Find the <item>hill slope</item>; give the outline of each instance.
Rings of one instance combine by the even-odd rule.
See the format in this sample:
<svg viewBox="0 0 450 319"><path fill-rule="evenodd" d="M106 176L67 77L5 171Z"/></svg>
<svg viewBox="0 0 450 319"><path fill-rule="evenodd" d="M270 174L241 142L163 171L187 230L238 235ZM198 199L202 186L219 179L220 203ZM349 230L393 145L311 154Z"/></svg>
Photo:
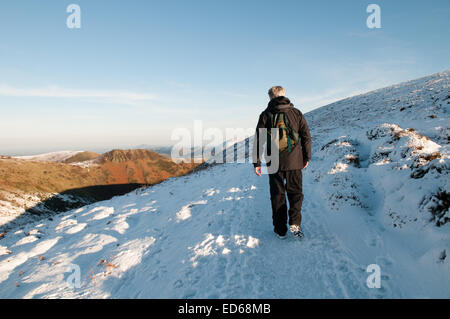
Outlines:
<svg viewBox="0 0 450 319"><path fill-rule="evenodd" d="M313 138L313 157L310 167L304 171L304 191L303 224L307 239L298 242L292 238L282 241L273 236L267 176L256 178L250 163L215 165L191 175L169 180L150 188L65 213L52 220L46 220L6 233L0 245L0 297L48 298L65 297L78 298L97 297L158 298L163 297L186 298L258 297L267 298L336 298L450 297L450 263L447 255L450 250L448 154L449 71L340 101L307 114ZM378 264L381 270L381 289L371 289L366 286L367 268L371 264ZM71 278L67 268L70 264L80 266L81 284L79 288L71 289L65 281Z"/></svg>
<svg viewBox="0 0 450 319"><path fill-rule="evenodd" d="M100 154L94 152L86 151L82 151L84 152L80 152L70 157L66 158L63 162L67 164L78 163L84 162L88 161L93 160L101 156Z"/></svg>
<svg viewBox="0 0 450 319"><path fill-rule="evenodd" d="M26 160L36 161L61 163L72 157L77 155L84 152L80 151L60 151L58 152L54 152L36 155L26 156L18 156L13 158L16 158Z"/></svg>

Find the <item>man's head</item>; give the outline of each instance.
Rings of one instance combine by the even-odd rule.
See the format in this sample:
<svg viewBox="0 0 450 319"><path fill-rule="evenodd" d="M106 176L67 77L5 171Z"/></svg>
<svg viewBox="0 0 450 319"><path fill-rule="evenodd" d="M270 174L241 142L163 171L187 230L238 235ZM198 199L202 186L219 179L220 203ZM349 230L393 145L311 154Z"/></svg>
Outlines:
<svg viewBox="0 0 450 319"><path fill-rule="evenodd" d="M271 88L270 88L268 92L270 99L271 100L277 97L284 96L286 95L286 91L283 87L279 86L275 86Z"/></svg>

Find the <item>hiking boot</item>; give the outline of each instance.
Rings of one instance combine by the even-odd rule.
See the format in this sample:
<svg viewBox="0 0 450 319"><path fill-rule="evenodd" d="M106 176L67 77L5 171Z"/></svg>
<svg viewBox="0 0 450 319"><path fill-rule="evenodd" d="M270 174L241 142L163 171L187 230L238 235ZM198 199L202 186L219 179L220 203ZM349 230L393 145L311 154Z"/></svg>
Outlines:
<svg viewBox="0 0 450 319"><path fill-rule="evenodd" d="M290 232L295 236L293 237L302 238L304 237L304 234L301 229L300 226L296 225L291 225L289 231L290 229Z"/></svg>
<svg viewBox="0 0 450 319"><path fill-rule="evenodd" d="M275 231L276 236L280 239L286 239L287 238L286 234L282 235L281 235L276 232Z"/></svg>

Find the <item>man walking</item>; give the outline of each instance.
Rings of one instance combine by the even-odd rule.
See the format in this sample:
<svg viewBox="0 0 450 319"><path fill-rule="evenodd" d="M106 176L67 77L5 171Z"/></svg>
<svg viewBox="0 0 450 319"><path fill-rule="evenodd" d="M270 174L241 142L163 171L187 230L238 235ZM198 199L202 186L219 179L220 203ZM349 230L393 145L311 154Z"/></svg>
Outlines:
<svg viewBox="0 0 450 319"><path fill-rule="evenodd" d="M268 138L272 137L271 129L276 128L279 130L278 150L272 150L279 153L279 163L278 170L269 174L269 180L274 231L280 238L285 238L288 229L287 224L289 215L289 230L296 237L302 238L304 235L301 228L301 210L303 198L302 187L302 169L307 168L311 155L311 141L309 129L303 114L285 97L286 93L284 88L280 86L274 86L268 92L270 99L267 107L260 115L256 130L254 145L256 150L253 154L257 156L253 160L255 173L261 177L261 159L259 146L260 132L269 132ZM268 156L272 151L270 148L270 140L268 139L266 144L268 149ZM287 210L286 193L289 201L289 211Z"/></svg>

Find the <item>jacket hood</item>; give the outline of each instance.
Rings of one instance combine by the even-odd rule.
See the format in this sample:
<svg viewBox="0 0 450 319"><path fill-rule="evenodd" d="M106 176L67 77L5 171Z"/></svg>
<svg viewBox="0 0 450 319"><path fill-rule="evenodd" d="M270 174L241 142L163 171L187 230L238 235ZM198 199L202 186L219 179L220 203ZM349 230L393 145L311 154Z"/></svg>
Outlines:
<svg viewBox="0 0 450 319"><path fill-rule="evenodd" d="M277 97L271 100L268 104L267 111L274 113L283 112L289 109L293 108L293 105L287 97L281 96L282 97Z"/></svg>

